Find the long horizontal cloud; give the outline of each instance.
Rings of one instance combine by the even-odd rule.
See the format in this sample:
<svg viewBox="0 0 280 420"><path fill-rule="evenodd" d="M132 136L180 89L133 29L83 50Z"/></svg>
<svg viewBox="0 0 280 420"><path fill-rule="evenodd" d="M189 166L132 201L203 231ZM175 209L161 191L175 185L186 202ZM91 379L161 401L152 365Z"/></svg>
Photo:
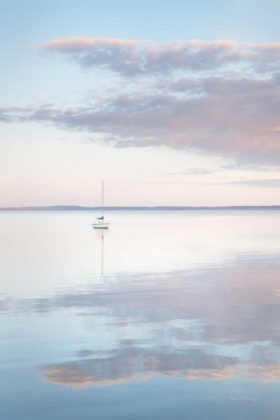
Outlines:
<svg viewBox="0 0 280 420"><path fill-rule="evenodd" d="M279 188L280 188L280 178L274 178L272 179L254 179L242 180L232 181L225 183L228 185L238 186L251 187Z"/></svg>
<svg viewBox="0 0 280 420"><path fill-rule="evenodd" d="M73 60L83 67L89 68L104 67L122 74L129 75L168 73L174 70L211 70L232 65L242 66L249 68L253 66L258 71L273 70L277 67L280 51L280 43L248 44L239 44L235 42L222 40L214 41L205 41L197 40L183 41L161 42L108 38L73 37L50 41L42 45L41 49L67 57Z"/></svg>
<svg viewBox="0 0 280 420"><path fill-rule="evenodd" d="M145 93L140 92L119 94L98 101L91 105L68 109L62 109L48 106L18 110L12 109L0 110L0 118L4 121L34 121L46 124L51 124L67 130L82 130L98 137L110 139L116 147L162 145L175 149L196 150L204 153L215 154L220 154L242 160L251 160L256 162L280 164L280 121L279 117L280 101L280 90L278 78L274 77L267 81L263 80L257 82L247 81L247 93L233 88L234 82L223 78L216 79L213 86L213 79L201 80L199 96L188 88L185 92L182 84L180 93L171 91L161 92L150 90ZM254 89L250 86L254 83L258 86ZM245 81L239 82L244 85Z"/></svg>

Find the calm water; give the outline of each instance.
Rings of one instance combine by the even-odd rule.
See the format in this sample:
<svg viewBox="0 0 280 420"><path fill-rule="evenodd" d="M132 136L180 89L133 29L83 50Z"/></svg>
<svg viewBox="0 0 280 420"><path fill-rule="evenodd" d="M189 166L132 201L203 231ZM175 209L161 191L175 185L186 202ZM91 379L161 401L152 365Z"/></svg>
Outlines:
<svg viewBox="0 0 280 420"><path fill-rule="evenodd" d="M160 420L195 419L232 420L253 419L278 420L280 416L280 212L272 211L166 212L144 212L112 212L107 214L112 223L109 232L95 231L90 227L95 215L85 212L50 212L0 213L0 256L1 278L0 301L0 420L76 420L143 419Z"/></svg>

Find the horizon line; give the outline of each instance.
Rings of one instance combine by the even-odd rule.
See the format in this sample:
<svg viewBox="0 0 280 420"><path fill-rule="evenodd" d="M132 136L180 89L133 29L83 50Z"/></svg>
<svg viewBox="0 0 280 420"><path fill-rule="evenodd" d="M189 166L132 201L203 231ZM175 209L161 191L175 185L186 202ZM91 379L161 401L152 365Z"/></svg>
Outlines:
<svg viewBox="0 0 280 420"><path fill-rule="evenodd" d="M280 205L230 205L226 206L105 206L104 209L107 210L241 210L239 209L248 210L268 210L272 209L276 210L280 209ZM23 206L17 207L13 206L7 207L0 207L0 211L65 211L83 211L102 210L102 206L95 206L91 207L87 206L71 205L52 205L50 206Z"/></svg>

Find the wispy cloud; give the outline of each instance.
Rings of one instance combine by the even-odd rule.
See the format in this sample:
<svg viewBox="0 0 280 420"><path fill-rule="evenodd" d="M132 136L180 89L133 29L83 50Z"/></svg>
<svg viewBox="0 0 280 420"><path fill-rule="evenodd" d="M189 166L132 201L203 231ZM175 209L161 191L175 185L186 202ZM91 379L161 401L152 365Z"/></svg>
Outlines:
<svg viewBox="0 0 280 420"><path fill-rule="evenodd" d="M273 166L264 166L259 164L249 163L241 163L239 164L231 164L225 165L220 168L224 170L235 171L240 171L259 172L271 172L278 171L278 168Z"/></svg>
<svg viewBox="0 0 280 420"><path fill-rule="evenodd" d="M189 168L184 171L180 172L174 172L167 174L170 175L203 175L212 174L218 171L213 169L197 168Z"/></svg>
<svg viewBox="0 0 280 420"><path fill-rule="evenodd" d="M140 147L154 145L159 146L163 145L175 149L194 150L210 154L219 154L232 157L236 159L279 164L280 160L280 151L279 132L272 131L270 127L275 125L279 119L278 113L280 104L279 89L276 85L269 93L245 95L229 95L225 98L217 95L206 94L198 98L185 96L182 98L170 93L161 93L151 92L145 93L137 92L130 94L120 94L113 97L108 97L95 104L68 109L63 109L52 107L41 107L16 110L2 110L2 120L7 121L34 121L46 124L51 124L67 130L82 130L96 135L96 139L100 138L118 147Z"/></svg>
<svg viewBox="0 0 280 420"><path fill-rule="evenodd" d="M217 69L232 65L244 66L249 69L253 64L256 70L261 71L277 68L280 48L280 43L251 44L247 43L240 44L229 40L205 41L198 40L163 42L157 42L146 40L141 41L126 39L79 37L71 37L62 39L57 39L43 44L40 48L45 51L56 53L71 59L81 66L87 68L93 68L100 67L109 69L125 75L135 76L141 74L148 74L169 73L175 70L189 70L200 71Z"/></svg>
<svg viewBox="0 0 280 420"><path fill-rule="evenodd" d="M236 186L251 187L257 187L276 188L280 188L280 178L277 178L273 179L249 179L245 180L229 181L222 184L224 184Z"/></svg>

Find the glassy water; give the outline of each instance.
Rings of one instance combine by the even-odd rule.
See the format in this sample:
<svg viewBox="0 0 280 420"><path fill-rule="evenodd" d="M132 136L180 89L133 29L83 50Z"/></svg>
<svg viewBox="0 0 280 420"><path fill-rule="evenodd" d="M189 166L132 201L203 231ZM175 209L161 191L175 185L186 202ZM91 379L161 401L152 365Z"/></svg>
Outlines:
<svg viewBox="0 0 280 420"><path fill-rule="evenodd" d="M279 419L280 413L280 258L280 212L272 211L146 211L107 212L112 225L108 231L95 231L91 226L95 216L88 212L0 212L0 259L1 273L0 306L0 420L106 420L113 419L192 420Z"/></svg>

